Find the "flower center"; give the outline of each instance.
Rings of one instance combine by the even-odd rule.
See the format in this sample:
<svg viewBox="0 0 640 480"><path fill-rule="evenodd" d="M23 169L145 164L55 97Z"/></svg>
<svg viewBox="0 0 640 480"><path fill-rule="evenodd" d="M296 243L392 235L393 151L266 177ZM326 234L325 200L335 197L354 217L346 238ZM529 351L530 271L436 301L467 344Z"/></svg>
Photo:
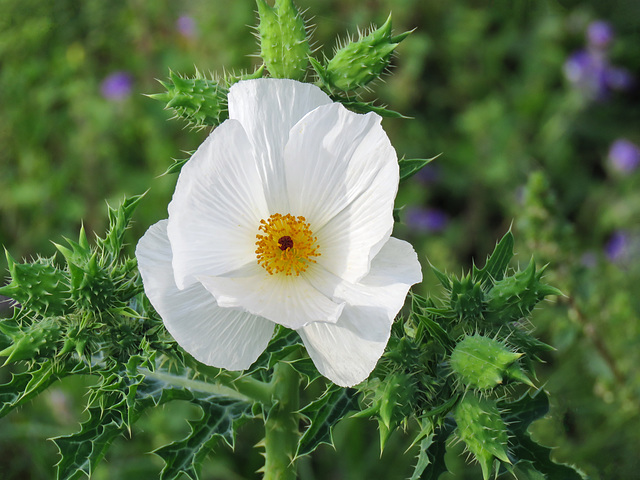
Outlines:
<svg viewBox="0 0 640 480"><path fill-rule="evenodd" d="M272 215L266 220L260 220L259 232L256 236L256 242L257 248L255 252L259 264L271 275L282 272L286 275L298 275L306 270L310 263L317 263L313 257L321 256L318 252L317 237L313 236L309 224L303 216L295 217L289 214L283 215L277 213Z"/></svg>

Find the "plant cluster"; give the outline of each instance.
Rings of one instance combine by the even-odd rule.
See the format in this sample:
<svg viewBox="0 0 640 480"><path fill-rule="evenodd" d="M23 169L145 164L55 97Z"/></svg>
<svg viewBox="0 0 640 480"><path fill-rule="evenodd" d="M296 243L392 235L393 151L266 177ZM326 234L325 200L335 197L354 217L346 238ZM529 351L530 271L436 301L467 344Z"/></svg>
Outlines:
<svg viewBox="0 0 640 480"><path fill-rule="evenodd" d="M371 417L378 422L381 451L394 431L403 428L418 451L412 479L434 479L448 470L443 457L451 439L461 441L481 467L483 479L507 471L521 478L582 478L576 469L552 462L549 448L537 444L528 433L529 424L548 412L548 397L536 383L535 365L550 347L533 336L527 319L538 303L561 292L543 282L543 270L532 261L523 269L511 270L514 240L510 232L503 237L482 268L476 267L459 278L433 269L445 293L440 300L412 293L408 310L396 320L386 352L370 378L355 388L342 388L323 379L306 353L297 332L279 326L264 354L242 374L204 366L182 351L165 330L162 321L145 296L135 260L123 254L126 230L143 195L125 200L117 209L109 208L109 231L91 244L82 228L78 240L56 246L64 261L51 257L18 264L7 252L11 281L0 292L16 301L13 317L0 321L0 356L24 369L0 388L0 415L5 415L44 391L56 381L71 375L97 375L98 381L90 389L87 407L89 418L77 433L53 439L60 450L57 478L68 479L90 476L116 437L128 434L146 410L178 400L190 402L202 412L185 438L154 450L165 462L160 478L198 477L201 465L214 444L220 440L233 447L238 426L257 418L264 423L264 478L296 478L296 459L312 453L322 443L332 443L332 428L345 417ZM266 76L304 80L311 76L318 87L351 110L396 117L400 114L360 98L360 89L366 89L388 69L395 48L409 33L392 36L390 17L384 25L347 42L330 58L313 58L307 26L291 0L276 0L274 8L258 0L260 53L265 65L251 74L207 78L199 73L191 78L171 73L163 94L152 95L194 128L216 127L228 116L226 94L237 81ZM430 159L400 159L401 181L418 172ZM171 165L169 173L179 172L186 160ZM322 393L314 396L308 386L320 384Z"/></svg>

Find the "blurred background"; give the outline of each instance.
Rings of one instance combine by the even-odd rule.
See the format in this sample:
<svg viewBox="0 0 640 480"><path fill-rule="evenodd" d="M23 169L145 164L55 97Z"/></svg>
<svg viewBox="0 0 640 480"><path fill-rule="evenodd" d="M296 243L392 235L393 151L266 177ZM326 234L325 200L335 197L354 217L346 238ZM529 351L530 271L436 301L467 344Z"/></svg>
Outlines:
<svg viewBox="0 0 640 480"><path fill-rule="evenodd" d="M338 37L384 21L392 11L395 33L416 29L398 48L391 75L365 95L414 119L385 119L383 124L400 156L416 158L440 157L401 186L396 206L402 208L395 234L414 243L425 268L425 281L418 291L438 297L440 290L428 263L456 274L482 262L509 227L515 233L517 258L525 265L533 255L540 264L548 263L546 279L566 293L534 312L530 328L555 348L539 371L538 383L551 393L551 416L532 425L536 439L553 447L555 460L577 465L595 479L640 479L640 294L640 2L625 0L458 1L420 0L296 0L314 27L313 41L329 57ZM149 225L165 216L177 176L160 176L175 159L186 158L209 133L189 130L145 94L163 91L155 79L165 79L170 69L190 75L196 72L253 71L259 61L250 26L257 24L253 0L154 0L83 0L0 0L0 242L15 258L54 255L53 241L76 236L82 221L87 231L103 234L107 221L105 200L115 207L122 198L150 190L137 211L130 237L130 251ZM57 458L55 446L47 438L77 431L84 416L84 388L92 379L72 378L55 385L26 407L0 420L0 476L4 479L52 479ZM408 438L397 432L381 457L374 423L348 419L335 430L336 451L326 445L301 463L301 479L407 479L416 451L405 452ZM92 479L157 478L163 461L144 453L183 436L198 413L177 402L144 416L128 439L118 439ZM239 432L235 453L219 444L204 465L202 479L255 479L262 460L256 448L260 426L248 425ZM460 445L451 447L449 479L480 479L479 466L463 464ZM11 373L0 369L0 382Z"/></svg>

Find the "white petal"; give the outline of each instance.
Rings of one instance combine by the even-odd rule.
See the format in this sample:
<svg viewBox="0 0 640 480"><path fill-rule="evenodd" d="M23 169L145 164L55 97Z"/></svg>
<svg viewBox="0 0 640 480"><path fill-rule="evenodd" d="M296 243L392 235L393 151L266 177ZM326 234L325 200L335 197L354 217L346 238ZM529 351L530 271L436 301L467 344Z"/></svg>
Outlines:
<svg viewBox="0 0 640 480"><path fill-rule="evenodd" d="M365 115L354 114L338 103L318 108L306 116L292 128L290 138L285 149L287 188L292 215L304 215L318 239L321 255L317 260L319 264L347 281L356 282L368 273L371 260L390 236L393 224L393 206L399 179L399 171L396 153L380 124L380 117L372 113Z"/></svg>
<svg viewBox="0 0 640 480"><path fill-rule="evenodd" d="M385 348L389 338L392 322L403 304L407 293L411 285L420 281L422 277L420 266L414 250L409 243L391 237L373 260L371 266L371 272L359 284L353 285L340 284L335 292L337 296L341 296L348 302L336 324L317 322L305 326L298 330L310 356L321 374L340 386L352 386L364 381L375 367Z"/></svg>
<svg viewBox="0 0 640 480"><path fill-rule="evenodd" d="M305 275L298 276L270 275L256 263L226 277L199 277L200 282L213 294L220 306L243 308L253 314L261 316L286 327L296 329L313 321L336 322L344 306L344 301L333 301L312 286Z"/></svg>
<svg viewBox="0 0 640 480"><path fill-rule="evenodd" d="M422 278L421 266L412 245L405 241L392 237L391 236L372 261L370 273L356 284L341 283L336 287L335 294L336 299L344 299L349 305L364 306L375 306L386 311L391 323L403 305L407 294L411 285L421 282Z"/></svg>
<svg viewBox="0 0 640 480"><path fill-rule="evenodd" d="M231 87L228 95L229 117L238 120L243 126L262 161L262 175L271 213L285 213L289 210L284 194L285 188L285 177L283 173L283 153L291 127L295 124L306 114L319 106L332 103L331 99L316 86L287 79L256 79L236 83Z"/></svg>
<svg viewBox="0 0 640 480"><path fill-rule="evenodd" d="M257 229L260 220L269 216L257 164L257 159L245 132L237 121L228 120L216 128L182 169L173 198L169 206L169 216L168 233L173 254L173 265L176 282L181 289L194 283L197 275L219 275L238 268L255 259L255 245Z"/></svg>
<svg viewBox="0 0 640 480"><path fill-rule="evenodd" d="M171 247L166 233L167 221L163 220L150 227L138 244L136 253L145 291L155 309L161 316L167 329L179 344L196 359L208 365L231 370L242 370L248 368L265 349L273 334L274 324L265 319L240 310L219 307L210 293L198 283L179 291L173 279L171 260Z"/></svg>

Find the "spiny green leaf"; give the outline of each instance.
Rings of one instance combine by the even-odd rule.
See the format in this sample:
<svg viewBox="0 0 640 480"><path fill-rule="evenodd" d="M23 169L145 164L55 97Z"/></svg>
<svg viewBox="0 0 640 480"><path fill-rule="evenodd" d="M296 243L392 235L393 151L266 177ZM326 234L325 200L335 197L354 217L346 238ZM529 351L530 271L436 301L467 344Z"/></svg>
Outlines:
<svg viewBox="0 0 640 480"><path fill-rule="evenodd" d="M568 480L581 480L585 477L577 470L570 466L556 463L549 457L553 449L541 445L532 440L528 430L531 423L547 414L549 407L547 395L542 389L531 394L527 393L514 402L502 401L498 405L503 412L504 421L509 425L510 438L508 447L517 460L515 465L520 466L529 471L531 478L536 478L534 471L543 474L544 478Z"/></svg>
<svg viewBox="0 0 640 480"><path fill-rule="evenodd" d="M171 480L178 479L183 473L193 480L199 479L199 468L204 458L210 451L214 442L221 438L233 449L235 437L235 431L241 422L251 417L251 404L231 399L212 398L194 401L202 410L202 417L195 421L189 422L192 430L188 436L182 440L170 444L153 451L166 462L160 476L161 480Z"/></svg>
<svg viewBox="0 0 640 480"><path fill-rule="evenodd" d="M347 108L357 113L366 114L364 113L373 112L385 118L408 118L400 113L383 106L378 106L373 103L375 102L363 102L334 95L332 98L341 103Z"/></svg>
<svg viewBox="0 0 640 480"><path fill-rule="evenodd" d="M428 159L407 159L403 157L399 160L400 174L400 181L406 180L421 170L425 166L440 156L440 154Z"/></svg>
<svg viewBox="0 0 640 480"><path fill-rule="evenodd" d="M333 445L332 430L335 425L350 412L357 409L357 392L355 389L343 388L332 384L323 395L300 410L300 413L304 415L309 421L309 425L302 435L299 441L295 457L300 457L308 454L315 450L322 443Z"/></svg>
<svg viewBox="0 0 640 480"><path fill-rule="evenodd" d="M509 230L498 243L482 269L478 269L474 264L473 271L473 277L474 281L483 283L483 287L487 288L492 282L502 280L510 262L514 254L513 250L514 242L513 234Z"/></svg>
<svg viewBox="0 0 640 480"><path fill-rule="evenodd" d="M418 455L412 476L411 475L410 480L420 480L427 467L432 464L432 460L429 454L429 450L433 443L434 436L433 432L420 441L420 442Z"/></svg>
<svg viewBox="0 0 640 480"><path fill-rule="evenodd" d="M430 335L433 338L439 342L443 347L447 348L451 348L454 344L453 340L449 337L448 333L437 323L431 319L428 315L422 314L416 314L412 313L417 320L419 324L421 324Z"/></svg>
<svg viewBox="0 0 640 480"><path fill-rule="evenodd" d="M70 371L63 368L51 360L47 360L25 372L17 374L13 374L11 380L7 383L0 386L0 418L7 414L16 407L35 397L58 379L71 373Z"/></svg>
<svg viewBox="0 0 640 480"><path fill-rule="evenodd" d="M183 159L174 159L173 162L161 176L169 175L171 174L180 173L181 170L184 165L188 162L190 158L185 158ZM195 152L190 152L190 156Z"/></svg>
<svg viewBox="0 0 640 480"><path fill-rule="evenodd" d="M426 438L422 440L418 461L414 470L411 480L438 480L441 474L449 472L445 462L446 446L448 440L455 428L455 424L450 418L446 418L440 427L436 429L430 440ZM421 472L417 467L424 467ZM424 445L424 450L421 449Z"/></svg>
<svg viewBox="0 0 640 480"><path fill-rule="evenodd" d="M108 207L109 227L108 231L104 239L100 238L96 241L111 257L111 259L115 259L120 255L124 242L124 235L130 224L135 209L146 194L146 192L142 194L129 197L125 197L117 208Z"/></svg>
<svg viewBox="0 0 640 480"><path fill-rule="evenodd" d="M74 480L85 477L90 477L96 466L106 453L111 443L115 438L126 430L126 426L120 411L113 409L104 410L97 407L93 407L88 410L90 418L82 424L81 431L72 435L57 437L53 440L59 450L61 458L57 466L57 480Z"/></svg>

